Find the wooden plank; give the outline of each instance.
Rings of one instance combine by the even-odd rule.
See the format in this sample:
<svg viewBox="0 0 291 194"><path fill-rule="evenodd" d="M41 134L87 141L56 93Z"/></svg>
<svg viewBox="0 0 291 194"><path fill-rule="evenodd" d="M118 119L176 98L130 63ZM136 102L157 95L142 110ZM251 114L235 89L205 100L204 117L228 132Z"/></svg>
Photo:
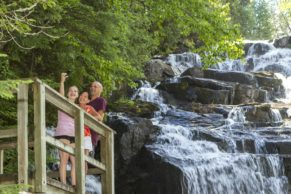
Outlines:
<svg viewBox="0 0 291 194"><path fill-rule="evenodd" d="M76 192L79 194L85 194L85 173L84 146L84 112L83 110L79 110L75 116L75 146L76 144L75 148L76 156L75 154L76 164Z"/></svg>
<svg viewBox="0 0 291 194"><path fill-rule="evenodd" d="M0 174L3 174L4 170L3 166L4 160L4 150L0 150Z"/></svg>
<svg viewBox="0 0 291 194"><path fill-rule="evenodd" d="M46 176L46 148L45 115L45 89L43 85L37 82L35 82L34 87L34 122L35 128L34 133L34 137L35 169L35 192L46 192L46 183L47 185Z"/></svg>
<svg viewBox="0 0 291 194"><path fill-rule="evenodd" d="M28 183L28 85L26 84L19 84L18 91L17 102L18 100L17 107L18 128L17 131L17 143L18 163L18 183L27 185Z"/></svg>
<svg viewBox="0 0 291 194"><path fill-rule="evenodd" d="M108 131L108 132L112 132L117 133L109 127L103 123L95 119L94 117L87 113L85 113L85 124L89 126L93 130L103 136L105 136L105 132ZM91 122L92 124L88 123ZM91 126L88 125L90 124Z"/></svg>
<svg viewBox="0 0 291 194"><path fill-rule="evenodd" d="M2 142L4 143L0 143L0 150L12 149L17 147L17 142ZM35 142L31 141L28 143L28 147L34 147L34 143Z"/></svg>
<svg viewBox="0 0 291 194"><path fill-rule="evenodd" d="M105 173L101 175L102 191L102 193L107 193L114 194L115 192L114 173L114 133L112 132L107 132L105 138L101 138L101 162L105 164L106 169Z"/></svg>
<svg viewBox="0 0 291 194"><path fill-rule="evenodd" d="M107 168L108 167L107 160L107 144L106 142L107 136L103 137L101 137L100 140L100 150L101 162L105 164L105 168ZM106 177L107 179L106 173L105 173L101 175L101 181L102 189L102 193L108 193L108 187L106 186L107 182Z"/></svg>
<svg viewBox="0 0 291 194"><path fill-rule="evenodd" d="M3 138L7 138L16 137L17 135L17 129L8 129L6 130L0 130L0 138L2 139Z"/></svg>
<svg viewBox="0 0 291 194"><path fill-rule="evenodd" d="M97 160L95 160L95 159L88 156L85 156L85 161L86 161L99 169L101 173L105 172L105 165Z"/></svg>
<svg viewBox="0 0 291 194"><path fill-rule="evenodd" d="M101 126L99 122L93 117L92 116L87 114L86 112L84 115L85 116L84 118L85 124L91 128L92 130L96 132L100 135L104 137L105 135L106 130L104 130L104 129L99 126Z"/></svg>
<svg viewBox="0 0 291 194"><path fill-rule="evenodd" d="M17 174L1 174L0 177L0 184L17 184Z"/></svg>
<svg viewBox="0 0 291 194"><path fill-rule="evenodd" d="M59 149L68 153L72 155L75 155L74 149L72 147L65 144L59 140L54 138L55 137L47 136L46 137L46 142L49 143L49 144L54 146Z"/></svg>
<svg viewBox="0 0 291 194"><path fill-rule="evenodd" d="M62 111L73 117L75 117L74 116L76 112L79 108L74 104L68 101L66 98L55 91L50 89L47 86L46 89L46 100L53 105Z"/></svg>
<svg viewBox="0 0 291 194"><path fill-rule="evenodd" d="M75 189L72 186L62 183L61 182L51 178L47 177L47 184L53 186L54 188L47 189L47 192L50 193L59 193L57 194L66 193L76 193Z"/></svg>
<svg viewBox="0 0 291 194"><path fill-rule="evenodd" d="M105 172L97 168L89 168L87 172L87 175L99 175ZM51 178L59 178L59 171L49 171L48 173L47 171L47 176ZM67 176L70 176L70 171L67 171Z"/></svg>
<svg viewBox="0 0 291 194"><path fill-rule="evenodd" d="M114 194L115 193L115 189L114 166L114 133L112 132L108 132L107 141L106 141L108 145L107 146L107 153L106 170L106 185L107 189L106 189L108 193Z"/></svg>

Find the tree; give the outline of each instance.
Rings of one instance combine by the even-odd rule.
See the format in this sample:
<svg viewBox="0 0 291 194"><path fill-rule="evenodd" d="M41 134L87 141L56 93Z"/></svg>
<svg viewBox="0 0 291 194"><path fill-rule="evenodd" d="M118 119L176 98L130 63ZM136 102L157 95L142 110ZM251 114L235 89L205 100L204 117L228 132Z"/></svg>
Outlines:
<svg viewBox="0 0 291 194"><path fill-rule="evenodd" d="M269 39L273 38L274 32L274 21L272 15L272 11L269 4L266 0L247 1L239 0L235 0L231 1L229 0L225 0L225 2L229 3L231 8L231 15L233 24L239 24L242 34L245 39Z"/></svg>

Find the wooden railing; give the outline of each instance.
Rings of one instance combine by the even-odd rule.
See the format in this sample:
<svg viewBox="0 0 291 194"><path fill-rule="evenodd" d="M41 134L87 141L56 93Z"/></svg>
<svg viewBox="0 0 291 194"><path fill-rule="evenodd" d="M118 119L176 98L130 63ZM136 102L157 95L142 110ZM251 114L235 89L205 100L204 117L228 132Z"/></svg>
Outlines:
<svg viewBox="0 0 291 194"><path fill-rule="evenodd" d="M47 145L48 144L70 154L75 155L76 165L76 193L81 194L85 194L85 161L96 167L96 168L101 175L102 193L105 194L114 194L114 131L103 123L99 122L93 117L74 104L70 102L64 97L47 85L43 83L38 79L35 79L33 84L34 102L34 151L35 167L34 188L34 192L46 193L47 189L46 155ZM18 103L17 107L18 113L18 119L17 130L0 130L0 138L17 136L18 164L18 182L21 184L28 184L29 177L28 176L28 127L28 84L20 84L18 90ZM46 120L45 116L46 110L46 102L48 102L55 107L71 116L75 121L75 149L65 144L51 136L46 135ZM101 160L99 161L84 155L84 123L97 133L101 136L100 142L101 146L100 150ZM1 152L0 150L0 161L1 159Z"/></svg>

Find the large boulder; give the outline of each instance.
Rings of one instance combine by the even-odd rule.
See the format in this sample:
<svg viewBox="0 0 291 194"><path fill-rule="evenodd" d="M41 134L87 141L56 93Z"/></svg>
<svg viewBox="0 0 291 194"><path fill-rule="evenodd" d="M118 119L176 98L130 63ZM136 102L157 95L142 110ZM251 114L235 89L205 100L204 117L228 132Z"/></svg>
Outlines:
<svg viewBox="0 0 291 194"><path fill-rule="evenodd" d="M159 110L159 108L156 104L149 102L137 100L133 101L129 100L118 100L108 105L110 111L115 112L122 112L127 114L128 116L137 117L151 118L154 117L154 112Z"/></svg>
<svg viewBox="0 0 291 194"><path fill-rule="evenodd" d="M255 43L253 44L249 47L247 55L250 56L259 56L263 55L271 50L275 48L274 46L268 43Z"/></svg>
<svg viewBox="0 0 291 194"><path fill-rule="evenodd" d="M278 38L280 39L275 39L274 44L275 47L278 48L291 48L291 36L285 36L287 37Z"/></svg>
<svg viewBox="0 0 291 194"><path fill-rule="evenodd" d="M280 124L282 124L280 120L278 119L278 115L273 111L270 104L262 104L260 105L250 106L245 109L245 113L246 121L250 122L254 124L254 126L272 126Z"/></svg>
<svg viewBox="0 0 291 194"><path fill-rule="evenodd" d="M138 153L145 144L151 141L151 140L155 135L158 130L158 128L152 124L152 122L148 119L143 118L135 117L128 118L124 116L113 115L109 117L109 118L106 124L110 127L117 132L115 139L115 145L116 177L120 176L128 170L129 166L128 166Z"/></svg>
<svg viewBox="0 0 291 194"><path fill-rule="evenodd" d="M181 74L181 76L190 76L196 78L203 78L204 76L204 72L201 67L193 67L186 70L186 71Z"/></svg>
<svg viewBox="0 0 291 194"><path fill-rule="evenodd" d="M174 77L174 73L171 67L161 60L159 59L153 59L146 63L144 71L145 75L146 76L148 81L152 82L152 83L164 80L165 78Z"/></svg>
<svg viewBox="0 0 291 194"><path fill-rule="evenodd" d="M160 84L157 88L164 90L173 95L177 99L186 101L191 102L199 102L205 104L229 104L232 90L233 89L232 85L227 84L213 80L200 78L193 78L188 76L184 77L178 79L178 82L173 82L175 83L165 81Z"/></svg>
<svg viewBox="0 0 291 194"><path fill-rule="evenodd" d="M241 84L254 85L257 83L255 78L253 74L245 72L229 71L221 71L219 70L209 69L204 71L204 78L219 80L227 82L236 82Z"/></svg>
<svg viewBox="0 0 291 194"><path fill-rule="evenodd" d="M187 185L182 183L184 176L182 170L169 162L168 162L163 158L145 147L143 147L136 160L132 162L127 172L123 176L117 177L116 193L129 194L162 194L160 193L174 194L183 193L184 190L187 189Z"/></svg>
<svg viewBox="0 0 291 194"><path fill-rule="evenodd" d="M257 102L266 102L263 100L265 100L268 98L264 95L268 95L267 94L254 86L247 85L241 84L237 84L235 91L234 99L233 100L233 104L241 104Z"/></svg>
<svg viewBox="0 0 291 194"><path fill-rule="evenodd" d="M257 81L258 85L258 87L267 91L268 93L268 97L271 99L269 100L273 100L277 97L284 97L285 93L284 88L282 84L282 80L276 77L273 72L268 72L264 71L262 72L255 72L253 73Z"/></svg>

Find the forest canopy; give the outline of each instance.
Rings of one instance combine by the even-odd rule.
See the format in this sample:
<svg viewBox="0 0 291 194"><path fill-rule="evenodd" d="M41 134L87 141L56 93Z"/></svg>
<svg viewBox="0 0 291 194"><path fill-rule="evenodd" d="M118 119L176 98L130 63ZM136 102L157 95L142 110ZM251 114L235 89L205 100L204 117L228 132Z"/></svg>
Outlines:
<svg viewBox="0 0 291 194"><path fill-rule="evenodd" d="M186 0L182 1L170 0L144 0L130 1L112 0L108 1L96 0L9 0L0 2L0 63L1 97L7 97L7 83L13 86L16 82L7 80L12 79L31 78L36 76L44 80L49 80L52 86L56 86L60 72L72 70L68 85L74 84L83 89L93 80L98 80L103 83L106 97L110 92L125 84L134 86L136 80L143 77L143 69L145 62L155 55L165 55L172 53L190 51L198 53L202 56L203 62L206 67L228 58L239 58L243 53L241 44L243 39L267 39L290 33L290 5L289 1L255 0Z"/></svg>
<svg viewBox="0 0 291 194"><path fill-rule="evenodd" d="M229 6L218 0L196 0L193 4L193 0L177 1L171 0L123 1L69 0L16 0L0 2L0 17L1 40L0 47L1 71L0 76L1 80L32 77L36 76L42 79L58 81L60 72L71 70L72 74L68 84L75 84L82 88L92 81L97 79L103 83L106 89L106 94L124 84L134 85L134 81L143 77L142 71L144 63L154 55L166 55L170 53L188 50L199 53L204 57L205 64L210 65L226 57L235 58L239 57L242 53L240 45L242 39L237 25L231 24Z"/></svg>

